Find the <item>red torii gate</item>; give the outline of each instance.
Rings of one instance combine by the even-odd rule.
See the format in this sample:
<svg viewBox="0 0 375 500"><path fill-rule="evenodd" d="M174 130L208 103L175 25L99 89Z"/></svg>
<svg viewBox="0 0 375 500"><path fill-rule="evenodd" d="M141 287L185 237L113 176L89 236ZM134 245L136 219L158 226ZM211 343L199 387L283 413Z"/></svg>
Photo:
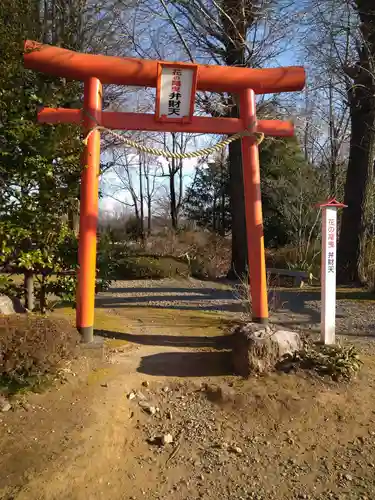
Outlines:
<svg viewBox="0 0 375 500"><path fill-rule="evenodd" d="M83 110L73 109L42 109L38 114L38 122L51 124L64 123L81 124L85 135L89 134L83 152L80 209L79 260L76 324L86 342L93 341L96 261L96 237L98 213L98 186L100 151L100 132L95 127L100 126L110 129L222 134L231 135L247 130L271 136L288 137L294 134L293 123L276 120L256 120L255 94L298 91L303 89L305 82L305 70L301 67L253 69L233 67L188 64L84 54L31 41L25 41L24 67L53 75L84 81L84 99ZM242 136L242 149L248 256L252 301L252 320L262 324L268 322L268 307L261 199L258 145L255 136ZM157 114L147 114L102 111L102 84L112 84L153 87L158 89ZM161 83L163 67L192 73L189 90L190 94L190 110L181 118L169 120L167 116L159 116L161 94L168 79ZM240 101L240 118L193 117L195 89L206 91L239 93ZM170 108L173 112L178 108Z"/></svg>

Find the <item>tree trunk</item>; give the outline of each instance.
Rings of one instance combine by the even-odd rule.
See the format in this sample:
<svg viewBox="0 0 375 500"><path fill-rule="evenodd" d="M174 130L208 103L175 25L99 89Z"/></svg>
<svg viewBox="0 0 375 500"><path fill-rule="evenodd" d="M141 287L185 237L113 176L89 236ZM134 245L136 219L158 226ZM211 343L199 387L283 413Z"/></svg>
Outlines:
<svg viewBox="0 0 375 500"><path fill-rule="evenodd" d="M334 105L333 90L333 83L334 82L330 81L329 88L329 129L330 151L330 163L329 167L330 187L330 197L336 198L337 194L337 159L338 155L337 146L337 136L335 128L335 121L334 123L335 115Z"/></svg>
<svg viewBox="0 0 375 500"><path fill-rule="evenodd" d="M152 215L152 209L151 196L149 195L147 199L147 209L148 213L147 230L148 237L149 236L151 235L152 227L152 223L151 219Z"/></svg>
<svg viewBox="0 0 375 500"><path fill-rule="evenodd" d="M146 160L144 160L144 169L146 184L146 190L147 212L147 236L151 236L151 229L152 225L151 221L152 211L152 193L150 187L150 176L149 178L150 173L148 169L146 173Z"/></svg>
<svg viewBox="0 0 375 500"><path fill-rule="evenodd" d="M241 141L236 141L229 145L230 198L232 221L232 260L228 278L237 278L247 273L247 246L245 212L244 189L241 146ZM255 22L255 9L252 1L246 2L239 0L224 0L221 2L222 10L221 21L227 37L224 42L225 50L224 60L227 66L247 66L248 51L252 51L251 42L246 45L247 31ZM231 117L239 118L239 110L236 104L237 97L232 95Z"/></svg>
<svg viewBox="0 0 375 500"><path fill-rule="evenodd" d="M24 278L25 300L25 306L29 311L33 311L34 307L34 276L32 271L27 270L24 274Z"/></svg>
<svg viewBox="0 0 375 500"><path fill-rule="evenodd" d="M46 282L44 274L41 278L40 283L39 306L41 315L42 314L46 314L47 305L46 294Z"/></svg>
<svg viewBox="0 0 375 500"><path fill-rule="evenodd" d="M220 236L225 237L225 230L226 224L225 211L226 195L225 197L226 191L226 187L225 170L224 163L222 160L221 165L221 172L220 201Z"/></svg>
<svg viewBox="0 0 375 500"><path fill-rule="evenodd" d="M142 157L140 158L139 169L139 186L140 206L140 235L142 242L144 239L144 208L143 201L144 203L143 188L142 165Z"/></svg>
<svg viewBox="0 0 375 500"><path fill-rule="evenodd" d="M218 217L217 208L217 200L216 189L214 186L214 191L212 207L212 229L214 233L219 232L219 225L220 221Z"/></svg>
<svg viewBox="0 0 375 500"><path fill-rule="evenodd" d="M171 163L169 179L170 201L170 211L172 227L175 230L177 230L178 224L177 208L177 204L175 184L175 175L176 169L175 164L176 160L172 158Z"/></svg>
<svg viewBox="0 0 375 500"><path fill-rule="evenodd" d="M181 205L183 198L183 160L179 160L179 188L177 204L176 208L176 212L177 222L180 214Z"/></svg>
<svg viewBox="0 0 375 500"><path fill-rule="evenodd" d="M375 148L375 94L370 92L363 86L356 84L350 92L350 106L352 130L350 148L350 154L346 181L344 202L348 207L343 211L339 244L338 249L338 281L342 284L353 284L365 282L367 278L364 266L364 261L368 229L371 223L369 205L370 198L373 187Z"/></svg>
<svg viewBox="0 0 375 500"><path fill-rule="evenodd" d="M80 204L78 199L74 200L73 204L74 206L69 209L68 214L68 219L69 227L74 233L78 238L79 232L79 210Z"/></svg>
<svg viewBox="0 0 375 500"><path fill-rule="evenodd" d="M231 267L228 273L228 279L235 279L247 273L247 246L246 231L245 210L244 191L242 163L241 142L236 140L229 145L229 164L230 186L230 201L232 224L232 256Z"/></svg>
<svg viewBox="0 0 375 500"><path fill-rule="evenodd" d="M373 0L356 0L356 6L360 22L359 26L362 37L362 43L358 50L359 59L354 66L345 68L345 72L353 81L348 90L348 98L350 106L351 130L350 154L346 180L344 201L349 206L344 211L342 219L338 261L339 269L338 278L340 283L363 283L367 281L365 262L367 238L374 216L371 209L371 200L373 193L375 149L375 12Z"/></svg>

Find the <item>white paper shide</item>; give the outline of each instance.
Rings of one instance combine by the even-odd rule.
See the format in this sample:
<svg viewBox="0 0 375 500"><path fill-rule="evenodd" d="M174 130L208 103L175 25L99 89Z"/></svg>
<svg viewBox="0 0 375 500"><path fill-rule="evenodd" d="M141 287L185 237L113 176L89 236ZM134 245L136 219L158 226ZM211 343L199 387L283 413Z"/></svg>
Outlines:
<svg viewBox="0 0 375 500"><path fill-rule="evenodd" d="M195 74L194 69L169 66L161 66L161 74L159 96L160 100L159 105L159 117L163 117L163 119L177 120L190 117L191 111L192 93L194 90L193 85Z"/></svg>

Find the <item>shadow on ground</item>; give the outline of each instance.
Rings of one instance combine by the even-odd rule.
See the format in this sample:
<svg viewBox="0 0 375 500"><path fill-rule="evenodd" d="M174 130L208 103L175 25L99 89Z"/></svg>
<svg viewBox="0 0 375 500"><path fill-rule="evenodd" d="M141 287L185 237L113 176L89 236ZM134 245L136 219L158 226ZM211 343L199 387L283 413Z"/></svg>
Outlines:
<svg viewBox="0 0 375 500"><path fill-rule="evenodd" d="M231 362L230 352L169 352L167 353L161 353L142 357L141 362L137 370L140 373L157 376L184 377L204 377L229 375L233 373Z"/></svg>
<svg viewBox="0 0 375 500"><path fill-rule="evenodd" d="M230 290L224 290L209 288L165 288L161 287L147 288L139 288L112 288L108 291L102 293L96 297L95 307L100 308L118 308L141 307L151 307L161 309L190 310L219 310L231 312L242 312L244 308L241 302L234 292ZM124 296L111 296L117 294L124 294ZM224 301L231 301L231 303L221 303ZM136 296L131 294L141 294Z"/></svg>
<svg viewBox="0 0 375 500"><path fill-rule="evenodd" d="M115 303L111 302L104 304L100 304L96 303L95 308L111 309L125 309L138 308L161 309L187 311L204 311L236 313L244 313L247 309L239 303L219 304L203 304L205 303L196 304L192 303L188 305L186 304L171 304L170 300L180 300L168 297L170 298L163 298L170 303L162 304L147 304L149 303L142 304L136 303L132 304L128 303ZM147 300L154 300L153 297Z"/></svg>
<svg viewBox="0 0 375 500"><path fill-rule="evenodd" d="M305 316L307 323L315 323L320 322L320 311L310 303L319 300L321 293L292 291L283 290L281 291L276 291L275 293L278 306L275 312L278 313L291 313L300 316Z"/></svg>
<svg viewBox="0 0 375 500"><path fill-rule="evenodd" d="M185 336L161 335L160 334L150 335L146 335L123 333L105 330L95 330L95 335L102 338L122 340L141 345L161 346L178 347L204 348L225 349L231 347L231 336L211 336L213 337Z"/></svg>
<svg viewBox="0 0 375 500"><path fill-rule="evenodd" d="M221 290L209 288L139 288L125 288L113 289L96 297L96 307L100 308L111 309L145 308L179 310L194 310L219 311L233 313L246 313L246 306L233 290ZM270 291L270 304L276 303L275 312L295 314L299 316L304 316L303 322L312 323L320 323L320 311L310 303L319 300L321 292L307 292L295 290L283 290L281 291ZM113 297L110 292L128 294L121 297ZM142 295L132 297L131 293L138 293ZM171 295L161 295L167 293Z"/></svg>
<svg viewBox="0 0 375 500"><path fill-rule="evenodd" d="M187 287L146 287L138 286L134 288L112 288L108 291L102 293L96 297L96 306L100 309L120 309L124 311L136 308L178 311L208 311L226 313L239 314L248 312L245 304L234 290L228 289L216 289L208 286L191 288ZM304 328L311 331L318 331L320 323L320 304L321 292L319 288L313 289L271 289L269 295L270 312L272 321L286 328ZM350 320L350 314L345 306L340 308L340 301L357 301L365 306L367 302L375 299L375 294L363 290L342 288L337 291L337 306L336 317ZM119 296L113 296L117 294L124 294ZM346 330L350 331L351 327Z"/></svg>
<svg viewBox="0 0 375 500"><path fill-rule="evenodd" d="M230 298L233 295L231 289L208 287L166 287L162 286L156 287L148 287L129 287L125 288L123 287L119 288L113 287L106 291L100 293L104 296L105 294L118 293L138 293L143 294L146 296L151 293L171 293L169 294L192 293L198 295L212 294L215 293L226 295Z"/></svg>

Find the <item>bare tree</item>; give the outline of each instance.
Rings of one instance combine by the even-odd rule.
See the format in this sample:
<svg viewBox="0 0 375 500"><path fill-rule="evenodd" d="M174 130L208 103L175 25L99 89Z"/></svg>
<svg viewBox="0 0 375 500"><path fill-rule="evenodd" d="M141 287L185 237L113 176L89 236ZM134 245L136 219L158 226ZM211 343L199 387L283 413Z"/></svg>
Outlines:
<svg viewBox="0 0 375 500"><path fill-rule="evenodd" d="M169 212L171 220L171 226L175 231L178 227L184 193L184 160L171 158L166 161L166 165L163 163L160 164L160 177L166 179L168 185L165 190L169 201ZM190 149L190 145L194 144L194 148L198 147L195 141L199 136L190 134L178 133L164 134L160 136L155 136L154 140L158 143L161 142L164 150L175 153L185 153ZM204 161L204 156L198 161Z"/></svg>
<svg viewBox="0 0 375 500"><path fill-rule="evenodd" d="M292 15L290 4L286 1L265 0L260 3L250 0L192 0L185 2L174 0L159 1L159 9L156 1L152 3L152 11L174 30L173 46L185 52L189 59L194 59L200 62L239 66L260 67L280 54L286 48L280 44L287 32ZM229 154L232 218L232 274L243 274L247 266L247 254L241 147L238 140L230 145ZM206 94L198 101L205 111L217 116L227 116L238 117L238 111L235 96L222 95L218 99Z"/></svg>
<svg viewBox="0 0 375 500"><path fill-rule="evenodd" d="M346 108L347 116L342 122L351 130L344 200L349 207L343 211L339 244L339 281L343 283L362 282L367 280L364 265L364 260L369 230L373 219L372 206L372 187L375 139L374 127L375 111L374 57L375 53L374 7L372 2L328 0L319 3L313 3L315 14L319 12L319 21L320 45L324 51L327 47L322 42L322 33L326 33L326 38L334 49L332 53L326 50L329 65L326 65L329 82L333 81L332 92L337 94L337 88L341 94L341 106ZM336 103L330 109L331 157L335 155L340 134L337 120L334 124L331 116L337 112L338 107ZM334 182L334 168L330 182Z"/></svg>
<svg viewBox="0 0 375 500"><path fill-rule="evenodd" d="M355 33L356 27L352 9L348 4L334 0L320 2L313 0L310 4L310 15L308 16L307 39L305 46L308 60L311 64L310 79L310 92L314 109L314 114L319 122L320 134L316 135L315 147L317 152L315 163L326 168L328 172L329 192L331 196L338 196L338 182L343 165L346 167L350 133L350 117L347 93L352 83L343 69L354 60L355 53Z"/></svg>
<svg viewBox="0 0 375 500"><path fill-rule="evenodd" d="M117 149L112 151L113 160L111 169L107 173L102 180L102 189L103 195L108 197L125 207L134 211L134 215L137 221L139 229L139 235L142 239L145 235L145 208L147 211L147 233L150 234L152 222L152 207L159 185L157 181L160 170L160 164L152 158L144 153L136 154L130 151L122 151Z"/></svg>
<svg viewBox="0 0 375 500"><path fill-rule="evenodd" d="M348 158L344 200L349 207L343 211L339 244L339 281L343 283L362 282L367 279L364 263L368 237L373 221L372 184L374 172L375 140L375 61L375 8L371 0L324 0L308 2L311 14L310 18L316 23L314 52L317 56L316 61L319 65L319 71L323 73L323 81L321 87L326 89L328 99L316 100L316 105L328 103L327 109L329 148L331 193L335 192L337 181L337 167L342 161L342 150L349 153ZM350 129L351 133L349 145L343 138ZM322 96L321 89L318 95Z"/></svg>
<svg viewBox="0 0 375 500"><path fill-rule="evenodd" d="M112 151L113 159L113 165L109 173L103 180L103 195L108 197L119 203L125 207L130 208L134 210L134 215L139 223L141 220L141 216L140 193L138 184L137 175L141 171L142 165L137 156L126 151Z"/></svg>
<svg viewBox="0 0 375 500"><path fill-rule="evenodd" d="M183 194L183 160L174 158L167 161L167 171L163 170L161 176L168 178L168 188L169 206L172 228L176 230L178 227L178 221ZM169 135L172 137L169 145L167 135L163 133L163 145L165 149L173 153L182 152L186 149L186 137L182 134L173 133Z"/></svg>
<svg viewBox="0 0 375 500"><path fill-rule="evenodd" d="M348 99L350 107L351 129L350 151L344 200L348 207L343 213L339 249L340 282L366 282L368 277L365 266L365 257L368 238L373 225L374 214L373 207L373 193L375 149L375 6L372 0L356 0L352 2L358 17L360 38L357 42L357 60L351 65L344 68L346 75L351 78L352 84L348 91Z"/></svg>
<svg viewBox="0 0 375 500"><path fill-rule="evenodd" d="M144 178L145 182L144 193L144 197L146 202L147 210L147 231L148 237L151 233L152 229L152 220L153 214L152 207L155 196L158 188L157 177L161 167L159 162L152 161L151 157L149 155L143 154L142 159L143 170L142 174Z"/></svg>

